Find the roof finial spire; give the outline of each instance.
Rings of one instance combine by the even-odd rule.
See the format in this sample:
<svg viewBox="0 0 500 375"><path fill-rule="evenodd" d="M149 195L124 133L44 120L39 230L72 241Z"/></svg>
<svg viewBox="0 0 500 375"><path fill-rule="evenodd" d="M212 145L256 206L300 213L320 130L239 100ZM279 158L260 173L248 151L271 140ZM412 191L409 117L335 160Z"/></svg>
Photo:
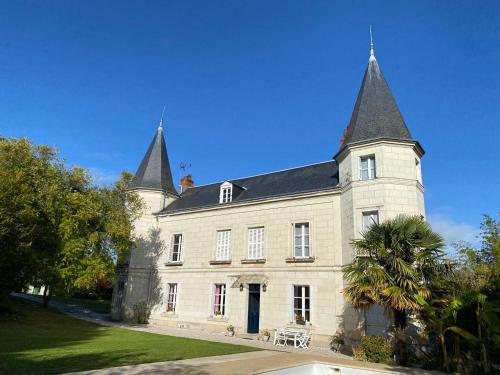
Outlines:
<svg viewBox="0 0 500 375"><path fill-rule="evenodd" d="M370 23L370 28L369 26L370 32L370 56L369 61L373 61L377 60L375 58L374 49L373 36L371 24Z"/></svg>
<svg viewBox="0 0 500 375"><path fill-rule="evenodd" d="M158 130L163 130L163 126L164 120L163 122L164 118L165 107L164 105L161 116Z"/></svg>

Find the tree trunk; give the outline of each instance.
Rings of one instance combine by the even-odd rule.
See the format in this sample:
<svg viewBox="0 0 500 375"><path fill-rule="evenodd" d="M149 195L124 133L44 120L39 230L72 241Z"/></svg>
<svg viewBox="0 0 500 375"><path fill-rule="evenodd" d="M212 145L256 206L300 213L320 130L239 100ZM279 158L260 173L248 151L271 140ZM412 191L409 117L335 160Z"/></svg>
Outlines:
<svg viewBox="0 0 500 375"><path fill-rule="evenodd" d="M444 333L441 333L439 336L440 341L443 355L443 359L446 371L447 372L449 372L450 368L449 364L449 360L446 346L445 335Z"/></svg>
<svg viewBox="0 0 500 375"><path fill-rule="evenodd" d="M480 306L478 301L478 307L476 313L477 327L478 333L478 337L480 349L480 360L481 366L483 369L484 373L489 373L491 369L489 365L486 347L483 341L482 332L480 313Z"/></svg>
<svg viewBox="0 0 500 375"><path fill-rule="evenodd" d="M401 365L405 365L408 361L408 352L406 334L407 318L407 314L405 310L393 310L394 318L395 333L394 350L397 363Z"/></svg>
<svg viewBox="0 0 500 375"><path fill-rule="evenodd" d="M45 285L43 296L43 307L46 308L48 307L49 302L51 295L51 288L47 285Z"/></svg>
<svg viewBox="0 0 500 375"><path fill-rule="evenodd" d="M461 355L460 344L460 338L456 335L454 335L454 348L455 354L456 368L458 371L462 371L463 369L463 360Z"/></svg>
<svg viewBox="0 0 500 375"><path fill-rule="evenodd" d="M367 310L366 308L362 308L363 318L363 336L366 336L367 334Z"/></svg>
<svg viewBox="0 0 500 375"><path fill-rule="evenodd" d="M407 324L407 315L405 310L393 310L394 316L394 324L396 329L400 329L401 331L405 331Z"/></svg>

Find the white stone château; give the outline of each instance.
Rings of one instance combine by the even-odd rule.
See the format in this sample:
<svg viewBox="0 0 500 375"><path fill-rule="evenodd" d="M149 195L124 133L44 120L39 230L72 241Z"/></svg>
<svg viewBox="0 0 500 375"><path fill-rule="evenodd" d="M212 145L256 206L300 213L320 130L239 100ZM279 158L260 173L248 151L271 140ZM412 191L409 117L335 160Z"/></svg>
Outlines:
<svg viewBox="0 0 500 375"><path fill-rule="evenodd" d="M326 345L332 335L341 330L351 337L359 335L363 315L347 305L341 292L344 286L342 266L353 261L354 255L351 242L373 223L401 214L424 215L424 195L420 160L424 152L419 143L412 138L380 69L372 51L349 125L344 132L340 149L330 161L276 172L194 187L190 176L183 177L179 191L174 188L161 124L135 176L132 187L147 202L147 209L135 225L135 235L139 238L138 245L131 250L129 263L118 271L113 300L112 314L114 319L131 319L136 303L147 302L152 308L150 320L153 324L223 332L228 324L233 324L237 333L254 333L264 329L291 327L306 327L311 330L313 345ZM385 328L388 323L379 309L368 314L368 334Z"/></svg>

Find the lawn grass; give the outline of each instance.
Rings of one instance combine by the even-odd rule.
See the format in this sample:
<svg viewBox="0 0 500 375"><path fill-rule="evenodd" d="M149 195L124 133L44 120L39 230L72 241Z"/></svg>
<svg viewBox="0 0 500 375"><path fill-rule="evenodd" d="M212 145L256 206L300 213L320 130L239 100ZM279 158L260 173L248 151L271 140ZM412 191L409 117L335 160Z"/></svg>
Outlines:
<svg viewBox="0 0 500 375"><path fill-rule="evenodd" d="M109 314L111 306L111 301L107 300L99 300L79 298L69 298L54 296L52 296L50 300L80 307L86 308L95 312L100 313ZM39 295L29 295L37 299L43 300L43 296Z"/></svg>
<svg viewBox="0 0 500 375"><path fill-rule="evenodd" d="M45 309L37 304L14 300L13 304L14 308L24 313L25 317L19 321L5 320L0 321L0 374L52 374L134 364L238 353L259 350L257 348L161 335L154 334L98 325L70 317L49 309Z"/></svg>

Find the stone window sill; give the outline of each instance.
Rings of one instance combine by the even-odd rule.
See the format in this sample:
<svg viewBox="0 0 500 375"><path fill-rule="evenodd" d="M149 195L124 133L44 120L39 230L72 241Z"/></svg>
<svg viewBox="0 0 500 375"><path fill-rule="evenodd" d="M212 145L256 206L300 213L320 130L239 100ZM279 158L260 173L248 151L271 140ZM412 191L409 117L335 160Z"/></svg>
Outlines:
<svg viewBox="0 0 500 375"><path fill-rule="evenodd" d="M178 315L174 312L163 312L162 314L161 312L161 317L170 318L178 318Z"/></svg>
<svg viewBox="0 0 500 375"><path fill-rule="evenodd" d="M169 267L172 266L181 266L183 265L183 261L178 261L176 262L169 262L165 263L165 266Z"/></svg>
<svg viewBox="0 0 500 375"><path fill-rule="evenodd" d="M310 322L308 322L305 324L304 325L295 323L296 322L289 322L286 326L287 328L302 329L315 330Z"/></svg>
<svg viewBox="0 0 500 375"><path fill-rule="evenodd" d="M314 257L298 258L293 257L289 258L286 258L286 263L312 263L316 260L315 259Z"/></svg>
<svg viewBox="0 0 500 375"><path fill-rule="evenodd" d="M209 316L207 319L207 321L220 322L228 322L228 318L225 316Z"/></svg>
<svg viewBox="0 0 500 375"><path fill-rule="evenodd" d="M244 264L262 264L266 262L266 259L264 258L262 259L245 259L241 260L241 263Z"/></svg>
<svg viewBox="0 0 500 375"><path fill-rule="evenodd" d="M208 264L213 265L226 265L231 264L231 260L212 260L208 262L210 263Z"/></svg>

